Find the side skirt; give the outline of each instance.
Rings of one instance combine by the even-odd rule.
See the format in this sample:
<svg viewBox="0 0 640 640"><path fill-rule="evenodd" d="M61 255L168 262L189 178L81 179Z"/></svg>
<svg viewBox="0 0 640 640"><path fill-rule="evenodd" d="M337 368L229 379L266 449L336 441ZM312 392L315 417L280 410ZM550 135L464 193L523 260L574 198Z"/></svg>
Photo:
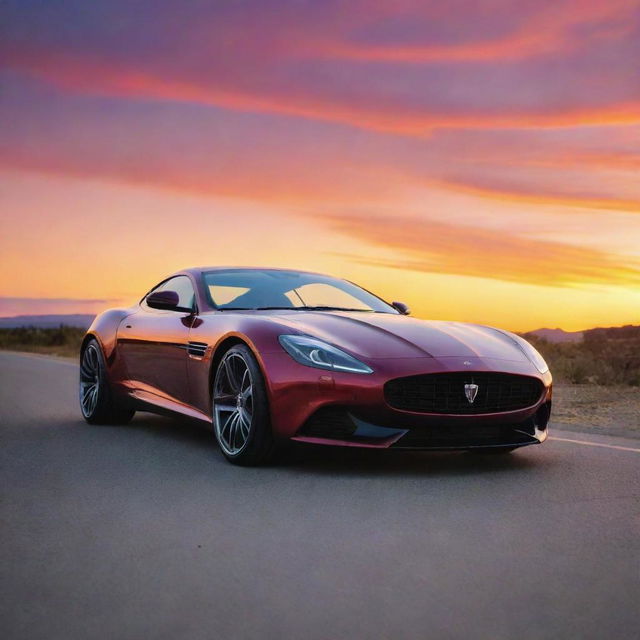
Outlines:
<svg viewBox="0 0 640 640"><path fill-rule="evenodd" d="M177 417L193 419L211 425L212 421L211 417L204 413L192 407L164 397L140 390L136 390L131 392L129 396L136 410L145 411L171 417Z"/></svg>

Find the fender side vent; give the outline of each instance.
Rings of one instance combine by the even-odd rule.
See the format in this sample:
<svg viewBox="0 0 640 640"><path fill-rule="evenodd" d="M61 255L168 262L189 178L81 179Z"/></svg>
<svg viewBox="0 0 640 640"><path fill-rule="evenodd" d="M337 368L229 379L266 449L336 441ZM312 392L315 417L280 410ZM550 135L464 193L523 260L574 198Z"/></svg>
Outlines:
<svg viewBox="0 0 640 640"><path fill-rule="evenodd" d="M207 347L208 347L207 343L191 341L189 341L187 347L187 352L190 356L199 357L204 357Z"/></svg>

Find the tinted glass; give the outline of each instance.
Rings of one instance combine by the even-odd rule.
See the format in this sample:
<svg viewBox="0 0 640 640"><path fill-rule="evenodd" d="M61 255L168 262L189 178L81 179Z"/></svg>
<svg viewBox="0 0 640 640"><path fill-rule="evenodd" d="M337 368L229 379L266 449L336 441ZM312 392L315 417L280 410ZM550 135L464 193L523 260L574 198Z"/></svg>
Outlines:
<svg viewBox="0 0 640 640"><path fill-rule="evenodd" d="M185 276L177 276L168 280L153 290L154 292L163 291L175 291L179 297L179 306L184 309L193 309L195 302L195 292L192 284L189 278Z"/></svg>
<svg viewBox="0 0 640 640"><path fill-rule="evenodd" d="M212 302L220 309L244 309L287 308L296 309L313 308L342 309L356 311L371 312L398 313L392 307L374 295L349 282L327 276L292 271L232 269L206 273L203 277Z"/></svg>

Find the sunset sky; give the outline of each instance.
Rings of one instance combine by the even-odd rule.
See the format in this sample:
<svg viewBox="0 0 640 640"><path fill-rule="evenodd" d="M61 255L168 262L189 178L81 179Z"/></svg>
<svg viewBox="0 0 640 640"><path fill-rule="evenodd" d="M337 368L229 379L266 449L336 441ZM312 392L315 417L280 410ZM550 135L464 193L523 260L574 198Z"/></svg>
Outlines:
<svg viewBox="0 0 640 640"><path fill-rule="evenodd" d="M418 317L478 322L523 331L551 325L571 330L640 322L640 0L207 0L4 0L0 5L0 314L90 312L133 301L164 276L183 267L202 264L278 266L322 271L353 280L387 298L407 302Z"/></svg>

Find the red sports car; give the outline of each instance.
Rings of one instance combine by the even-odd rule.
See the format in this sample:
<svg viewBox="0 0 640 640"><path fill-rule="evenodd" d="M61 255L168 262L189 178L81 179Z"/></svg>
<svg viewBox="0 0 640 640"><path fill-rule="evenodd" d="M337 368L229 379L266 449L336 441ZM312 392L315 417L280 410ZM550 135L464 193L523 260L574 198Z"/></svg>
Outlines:
<svg viewBox="0 0 640 640"><path fill-rule="evenodd" d="M314 273L273 269L212 267L186 269L158 283L134 308L109 310L96 317L83 342L80 359L80 403L83 416L90 423L126 422L139 410L185 416L211 424L224 455L235 464L257 464L267 459L281 441L293 440L343 446L421 449L462 449L503 452L546 440L551 404L551 375L543 358L528 342L513 333L484 326L409 318L407 305L387 302L348 281Z"/></svg>

